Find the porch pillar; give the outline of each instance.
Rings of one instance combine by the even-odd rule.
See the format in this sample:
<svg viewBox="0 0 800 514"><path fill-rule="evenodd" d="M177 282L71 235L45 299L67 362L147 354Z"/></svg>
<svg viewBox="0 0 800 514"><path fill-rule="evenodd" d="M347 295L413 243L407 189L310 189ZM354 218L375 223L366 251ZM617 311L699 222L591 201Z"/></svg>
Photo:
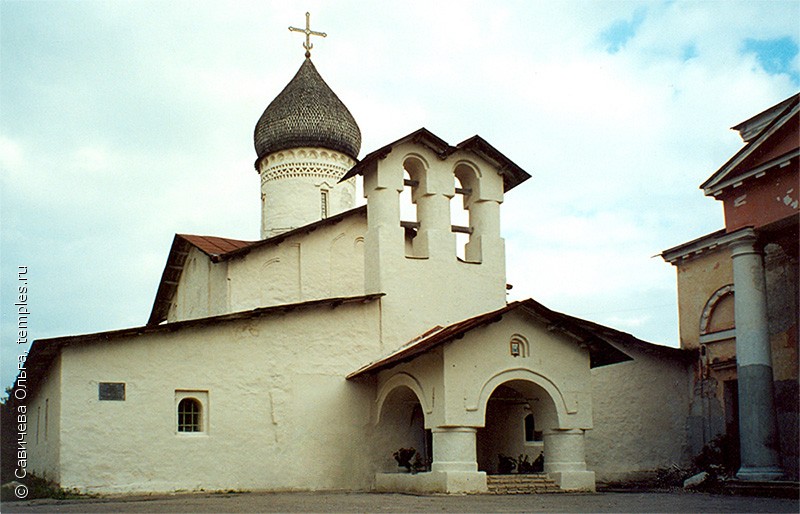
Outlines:
<svg viewBox="0 0 800 514"><path fill-rule="evenodd" d="M780 478L783 474L780 463L776 413L774 403L772 362L768 328L766 285L762 251L757 246L757 238L753 229L743 229L739 237L731 242L731 251L734 280L734 303L739 411L741 467L736 476L742 480L772 480Z"/></svg>
<svg viewBox="0 0 800 514"><path fill-rule="evenodd" d="M432 474L437 475L437 482L445 489L440 492L454 493L471 492L487 492L486 476L484 472L478 471L476 445L476 427L438 427L432 429L433 460L431 467Z"/></svg>
<svg viewBox="0 0 800 514"><path fill-rule="evenodd" d="M595 475L593 471L588 471L585 459L585 429L555 429L547 431L543 434L545 459L544 470L563 490L574 491L595 491Z"/></svg>

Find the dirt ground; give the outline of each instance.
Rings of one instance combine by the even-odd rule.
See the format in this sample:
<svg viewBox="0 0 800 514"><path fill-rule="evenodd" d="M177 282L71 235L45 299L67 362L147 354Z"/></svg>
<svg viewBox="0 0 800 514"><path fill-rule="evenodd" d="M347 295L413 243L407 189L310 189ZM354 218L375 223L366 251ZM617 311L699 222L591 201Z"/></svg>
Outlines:
<svg viewBox="0 0 800 514"><path fill-rule="evenodd" d="M465 495L461 496L364 493L306 492L280 493L253 492L237 493L208 493L138 496L124 496L67 500L39 500L7 502L0 506L3 513L69 513L134 512L184 513L317 512L598 512L679 512L683 513L720 512L752 513L757 512L800 512L800 502L795 499L718 495L680 492L652 492L522 495Z"/></svg>

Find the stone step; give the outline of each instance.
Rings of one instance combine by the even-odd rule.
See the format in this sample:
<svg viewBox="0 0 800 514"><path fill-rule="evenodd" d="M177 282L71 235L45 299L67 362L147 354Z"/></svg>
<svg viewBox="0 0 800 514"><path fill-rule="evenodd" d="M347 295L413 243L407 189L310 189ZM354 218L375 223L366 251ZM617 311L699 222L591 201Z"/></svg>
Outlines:
<svg viewBox="0 0 800 514"><path fill-rule="evenodd" d="M488 475L487 479L496 483L507 482L529 482L550 481L549 477L545 474L510 474L508 475Z"/></svg>
<svg viewBox="0 0 800 514"><path fill-rule="evenodd" d="M489 493L494 494L532 494L557 493L563 491L545 474L528 474L524 475L516 474L511 475L491 475L487 476L487 484Z"/></svg>

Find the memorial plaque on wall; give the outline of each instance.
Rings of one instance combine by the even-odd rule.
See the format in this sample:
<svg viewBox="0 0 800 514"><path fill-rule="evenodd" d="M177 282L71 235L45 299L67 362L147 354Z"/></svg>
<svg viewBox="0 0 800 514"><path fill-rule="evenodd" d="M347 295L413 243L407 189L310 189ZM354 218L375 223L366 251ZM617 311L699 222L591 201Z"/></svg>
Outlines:
<svg viewBox="0 0 800 514"><path fill-rule="evenodd" d="M99 385L99 400L112 401L125 401L125 383L113 383L101 382Z"/></svg>

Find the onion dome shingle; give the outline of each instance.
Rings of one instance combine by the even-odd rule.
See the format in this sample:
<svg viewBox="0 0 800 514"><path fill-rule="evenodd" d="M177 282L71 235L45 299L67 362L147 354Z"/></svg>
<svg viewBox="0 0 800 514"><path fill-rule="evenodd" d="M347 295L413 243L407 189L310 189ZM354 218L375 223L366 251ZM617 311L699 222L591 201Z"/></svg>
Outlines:
<svg viewBox="0 0 800 514"><path fill-rule="evenodd" d="M331 149L345 154L356 160L362 143L360 130L351 113L321 77L310 59L306 58L297 73L281 92L267 107L256 125L254 135L254 144L258 159L273 152L298 147L319 147Z"/></svg>

